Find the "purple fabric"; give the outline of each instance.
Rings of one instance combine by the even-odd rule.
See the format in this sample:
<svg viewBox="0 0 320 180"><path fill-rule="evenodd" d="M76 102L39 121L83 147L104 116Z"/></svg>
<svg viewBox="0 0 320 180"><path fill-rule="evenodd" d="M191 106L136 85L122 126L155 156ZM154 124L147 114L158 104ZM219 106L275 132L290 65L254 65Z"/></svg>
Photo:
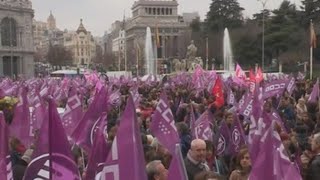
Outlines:
<svg viewBox="0 0 320 180"><path fill-rule="evenodd" d="M252 106L253 100L253 99L252 95L249 95L245 97L244 102L242 106L239 110L239 114L240 114L247 118L250 118L251 115L253 110L253 104Z"/></svg>
<svg viewBox="0 0 320 180"><path fill-rule="evenodd" d="M259 149L261 151L257 152L260 154L256 158L252 164L252 169L249 178L249 180L265 180L276 179L274 175L274 165L273 153L274 153L273 149L272 132L273 130L270 126L267 131L264 133L262 137L259 141L259 143L255 144Z"/></svg>
<svg viewBox="0 0 320 180"><path fill-rule="evenodd" d="M288 87L286 88L289 94L291 95L296 87L295 80L295 78L293 77L288 81L286 86Z"/></svg>
<svg viewBox="0 0 320 180"><path fill-rule="evenodd" d="M226 152L229 145L230 135L230 131L226 123L223 121L221 124L219 131L218 137L217 140L215 148L216 146L217 148L217 155L222 155Z"/></svg>
<svg viewBox="0 0 320 180"><path fill-rule="evenodd" d="M42 99L37 93L36 96L32 99L30 103L31 107L31 127L29 128L33 129L29 131L32 132L37 129L40 129L41 125L42 127L42 122L45 118L45 114L46 108L43 102L42 103Z"/></svg>
<svg viewBox="0 0 320 180"><path fill-rule="evenodd" d="M109 152L111 148L111 144L107 144L106 141L104 133L105 133L105 129L106 123L105 121L101 121L100 126L99 124L99 129L97 129L97 133L95 135L91 153L89 159L85 177L84 180L88 180L95 179L96 174L98 169L98 165L105 162L106 157L107 159L108 152Z"/></svg>
<svg viewBox="0 0 320 180"><path fill-rule="evenodd" d="M24 145L29 146L31 143L33 135L32 130L30 133L31 128L30 115L28 104L27 94L27 90L26 87L21 86L20 89L19 97L19 101L14 110L14 115L13 120L10 126L9 125L10 132L10 136L16 137L17 138L21 140Z"/></svg>
<svg viewBox="0 0 320 180"><path fill-rule="evenodd" d="M6 123L5 122L4 116L1 110L0 115L0 145L1 143L0 150L0 179L3 180L11 180L13 177L11 165L9 150L8 144L9 144L8 132L8 128Z"/></svg>
<svg viewBox="0 0 320 180"><path fill-rule="evenodd" d="M72 88L69 95L65 110L62 116L62 123L65 130L67 134L68 135L70 136L81 119L82 119L83 115L81 100L80 100L79 96L78 96L75 88Z"/></svg>
<svg viewBox="0 0 320 180"><path fill-rule="evenodd" d="M126 179L135 180L147 180L147 177L145 171L144 159L142 146L141 137L135 112L134 104L133 100L131 96L129 96L125 110L121 117L120 125L118 129L117 134L112 144L111 150L108 154L105 165L101 173L101 178L104 180L128 180Z"/></svg>
<svg viewBox="0 0 320 180"><path fill-rule="evenodd" d="M231 130L230 147L230 153L235 156L237 155L240 150L241 146L245 144L245 137L243 129L241 123L235 113L234 116L234 122L233 126Z"/></svg>
<svg viewBox="0 0 320 180"><path fill-rule="evenodd" d="M213 119L211 115L212 114L207 111L205 111L199 118L196 122L195 125L194 130L195 134L195 138L197 139L201 139L206 140L213 141L213 133L211 120Z"/></svg>
<svg viewBox="0 0 320 180"><path fill-rule="evenodd" d="M77 165L75 164L71 154L71 148L69 144L64 130L55 104L53 99L49 99L48 118L44 120L37 142L37 146L33 154L33 159L30 163L25 173L24 180L35 179L39 177L46 179L56 180L60 180L71 179L80 180L80 177Z"/></svg>
<svg viewBox="0 0 320 180"><path fill-rule="evenodd" d="M175 148L175 144L179 143L180 140L175 126L175 122L173 118L173 114L172 113L165 93L162 93L159 101L153 116L150 128L151 131L163 146L168 149L171 153L174 153Z"/></svg>
<svg viewBox="0 0 320 180"><path fill-rule="evenodd" d="M264 85L263 94L263 98L266 99L270 97L274 96L278 94L282 94L286 88L287 81L285 80L273 80L275 81L271 81L271 82Z"/></svg>
<svg viewBox="0 0 320 180"><path fill-rule="evenodd" d="M227 97L227 104L229 105L233 105L233 107L236 103L236 100L234 95L231 89L232 88L228 88L227 94L228 92Z"/></svg>
<svg viewBox="0 0 320 180"><path fill-rule="evenodd" d="M317 101L318 96L319 98L319 79L316 80L318 81L314 84L313 89L309 97L308 102L311 103L316 103Z"/></svg>
<svg viewBox="0 0 320 180"><path fill-rule="evenodd" d="M186 171L184 162L182 156L180 148L180 147L177 143L176 147L176 151L172 156L172 158L168 172L168 180L187 180L188 178Z"/></svg>
<svg viewBox="0 0 320 180"><path fill-rule="evenodd" d="M87 111L73 132L71 136L71 138L88 152L90 152L93 143L92 141L93 137L93 133L100 120L103 119L103 112L106 112L107 102L108 104L107 98L107 94L105 88L103 88L99 91L100 92L95 94L93 101L89 106L88 110Z"/></svg>

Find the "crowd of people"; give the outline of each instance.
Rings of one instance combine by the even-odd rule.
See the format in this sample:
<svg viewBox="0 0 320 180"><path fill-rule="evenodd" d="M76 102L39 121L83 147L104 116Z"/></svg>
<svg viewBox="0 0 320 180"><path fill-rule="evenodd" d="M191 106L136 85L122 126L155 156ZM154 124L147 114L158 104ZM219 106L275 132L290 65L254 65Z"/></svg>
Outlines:
<svg viewBox="0 0 320 180"><path fill-rule="evenodd" d="M244 134L248 138L251 124L249 119L237 113L236 107L226 102L227 96L226 89L221 86L222 97L219 96L219 92L204 89L200 92L192 90L189 83L175 84L173 88L169 82L171 77L165 77L160 81L149 83L139 82L137 88L140 100L136 108L136 112L143 146L146 172L149 180L168 180L168 171L172 158L169 150L161 144L150 129L150 125L153 120L153 114L157 106L161 93L166 92L175 124L180 140L181 155L184 160L185 171L189 180L212 180L216 179L247 180L250 176L253 164L251 162L249 143L243 143L236 154L229 152L227 147L223 154L217 153L219 146L217 135L221 126L224 122L230 130L238 118ZM296 87L292 94L286 92L264 100L263 111L267 112L276 111L280 116L283 123L272 123L273 129L279 134L284 147L286 156L296 165L303 179L310 180L320 180L320 112L319 103L309 102L309 97L313 88L313 82L301 80L296 82ZM112 84L113 89L120 89L119 103L108 110L106 137L107 147L111 148L112 143L117 134L117 130L120 124L119 118L124 110L132 88L130 83ZM32 153L37 146L26 147L16 137L11 137L9 146L14 180L22 180L25 171L32 158ZM207 111L212 114L210 121L214 137L208 139L194 138L192 134L191 118L197 119ZM78 166L81 175L85 180L86 174L86 168L90 154L78 145L73 145L72 150L75 162ZM236 102L240 101L243 95L248 91L248 87L232 86L232 91L235 97ZM90 97L96 92L93 85L82 100L84 109L90 105ZM67 97L59 101L59 107L66 108Z"/></svg>

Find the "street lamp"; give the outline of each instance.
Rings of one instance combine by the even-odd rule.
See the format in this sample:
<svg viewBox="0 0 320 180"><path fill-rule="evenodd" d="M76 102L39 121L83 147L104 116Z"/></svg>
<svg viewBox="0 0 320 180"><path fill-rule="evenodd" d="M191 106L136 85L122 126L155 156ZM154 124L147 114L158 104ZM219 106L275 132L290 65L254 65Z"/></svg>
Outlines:
<svg viewBox="0 0 320 180"><path fill-rule="evenodd" d="M257 1L261 2L263 8L262 17L263 15L262 22L262 70L264 70L264 65L265 65L264 61L265 51L264 53L265 49L265 43L264 45L265 41L264 43L265 39L265 12L266 2L267 4L268 0L259 0Z"/></svg>

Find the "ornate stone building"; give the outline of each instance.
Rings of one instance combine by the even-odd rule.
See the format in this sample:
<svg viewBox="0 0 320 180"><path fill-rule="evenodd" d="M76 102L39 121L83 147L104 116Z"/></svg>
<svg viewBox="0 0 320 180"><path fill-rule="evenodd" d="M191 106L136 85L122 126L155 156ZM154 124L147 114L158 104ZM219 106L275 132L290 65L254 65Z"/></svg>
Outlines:
<svg viewBox="0 0 320 180"><path fill-rule="evenodd" d="M127 51L128 57L135 57L138 59L128 59L128 67L136 67L137 61L141 70L144 65L143 51L145 42L146 32L146 28L149 27L151 28L153 39L153 44L158 46L156 54L159 66L158 68L167 60L177 57L183 58L185 56L185 52L187 44L182 42L187 38L185 38L186 32L188 29L188 25L184 23L182 17L178 15L178 2L175 0L139 0L135 1L132 7L132 18L125 23L126 36L127 42ZM159 42L157 43L155 42L156 38L155 39L158 30ZM188 39L188 43L190 42Z"/></svg>
<svg viewBox="0 0 320 180"><path fill-rule="evenodd" d="M50 14L47 20L48 28L50 30L55 30L57 28L56 25L56 20L52 13L52 11L50 11Z"/></svg>
<svg viewBox="0 0 320 180"><path fill-rule="evenodd" d="M27 0L1 0L0 3L0 75L8 76L21 75L21 74L30 77L34 75L34 49L32 24L34 13L31 1Z"/></svg>
<svg viewBox="0 0 320 180"><path fill-rule="evenodd" d="M72 52L73 58L73 65L78 66L86 66L90 64L92 60L96 55L96 46L95 41L90 31L87 31L83 24L81 18L80 23L80 24L76 32L72 31L64 33L64 46Z"/></svg>

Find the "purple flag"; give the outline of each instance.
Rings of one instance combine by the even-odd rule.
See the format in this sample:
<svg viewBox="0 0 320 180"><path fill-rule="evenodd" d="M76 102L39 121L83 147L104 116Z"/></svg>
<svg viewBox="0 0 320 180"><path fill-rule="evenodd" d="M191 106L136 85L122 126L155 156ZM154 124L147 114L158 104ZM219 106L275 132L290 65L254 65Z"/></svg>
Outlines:
<svg viewBox="0 0 320 180"><path fill-rule="evenodd" d="M62 123L67 134L70 136L81 119L83 115L81 101L77 93L75 88L72 88L67 102L66 107L61 119L62 119Z"/></svg>
<svg viewBox="0 0 320 180"><path fill-rule="evenodd" d="M145 163L144 159L140 132L138 126L133 99L130 94L124 113L121 118L120 125L118 129L117 134L112 144L111 150L108 155L105 165L101 174L101 179L104 180L128 180L126 179L135 180L146 180L147 178L145 171Z"/></svg>
<svg viewBox="0 0 320 180"><path fill-rule="evenodd" d="M192 105L191 107L191 108L190 112L191 110L190 115L190 127L192 138L195 139L196 137L195 132L196 120L194 112L194 109Z"/></svg>
<svg viewBox="0 0 320 180"><path fill-rule="evenodd" d="M274 168L273 163L274 165L273 153L274 153L273 149L272 132L273 130L271 126L270 126L259 141L259 143L254 145L260 147L257 147L261 150L258 152L260 154L256 158L254 162L252 162L252 169L249 178L251 180L265 180L276 179L274 175Z"/></svg>
<svg viewBox="0 0 320 180"><path fill-rule="evenodd" d="M213 133L211 120L213 119L210 115L212 114L206 110L199 118L196 122L195 125L194 130L195 134L195 138L198 139L208 140L213 141Z"/></svg>
<svg viewBox="0 0 320 180"><path fill-rule="evenodd" d="M13 178L12 170L11 165L9 150L8 143L9 145L8 132L8 128L4 118L3 112L1 110L0 115L0 156L0 179L3 180L12 180Z"/></svg>
<svg viewBox="0 0 320 180"><path fill-rule="evenodd" d="M236 104L236 100L234 95L231 89L232 88L228 88L227 103L229 105L235 105Z"/></svg>
<svg viewBox="0 0 320 180"><path fill-rule="evenodd" d="M299 71L297 78L298 80L302 80L305 79L305 74L304 74L300 72Z"/></svg>
<svg viewBox="0 0 320 180"><path fill-rule="evenodd" d="M271 82L264 85L263 94L263 98L266 99L270 97L274 96L278 94L282 94L286 88L287 87L286 84L287 84L286 80L273 80L275 81L271 81Z"/></svg>
<svg viewBox="0 0 320 180"><path fill-rule="evenodd" d="M138 91L138 88L134 88L131 92L134 102L136 108L138 108L140 104L141 98L141 97Z"/></svg>
<svg viewBox="0 0 320 180"><path fill-rule="evenodd" d="M97 129L97 134L96 132L93 144L92 149L88 163L87 169L86 171L86 175L84 179L84 180L88 180L95 179L98 169L99 164L104 163L109 151L111 147L111 144L107 144L105 138L105 134L104 136L106 123L105 121L101 121L99 127L99 129Z"/></svg>
<svg viewBox="0 0 320 180"><path fill-rule="evenodd" d="M31 120L30 118L31 124L30 128L31 128L30 132L32 132L36 129L40 129L40 126L41 128L43 122L41 122L45 119L45 115L46 107L45 108L43 101L42 103L42 98L37 94L30 102L31 108L29 109L31 114Z"/></svg>
<svg viewBox="0 0 320 180"><path fill-rule="evenodd" d="M21 85L19 97L19 101L14 110L14 115L13 120L10 126L9 127L10 131L10 135L15 137L19 139L23 142L23 144L28 146L31 143L33 134L31 130L30 114L28 104L27 94L27 90L26 87L22 86Z"/></svg>
<svg viewBox="0 0 320 180"><path fill-rule="evenodd" d="M286 151L279 135L276 131L273 131L274 157L274 171L275 169L274 175L275 173L278 179L289 180L302 180L301 176L297 168L296 168L294 163L292 163L286 153Z"/></svg>
<svg viewBox="0 0 320 180"><path fill-rule="evenodd" d="M239 119L235 113L234 115L234 122L233 126L231 130L230 149L230 153L234 155L238 155L236 154L240 151L240 147L244 144L245 144L245 137L242 126L239 120Z"/></svg>
<svg viewBox="0 0 320 180"><path fill-rule="evenodd" d="M219 133L216 144L217 150L217 155L222 155L224 154L228 147L230 136L230 131L227 125L224 121L222 121L220 126Z"/></svg>
<svg viewBox="0 0 320 180"><path fill-rule="evenodd" d="M156 136L160 143L172 153L174 153L175 148L175 144L179 143L180 140L175 126L175 122L173 118L173 114L172 113L165 93L162 93L158 104L153 116L150 128L151 132Z"/></svg>
<svg viewBox="0 0 320 180"><path fill-rule="evenodd" d="M253 99L252 95L248 95L248 97L247 95L242 106L239 110L239 114L240 114L246 117L247 118L249 118L251 116L253 109L252 105L253 101Z"/></svg>
<svg viewBox="0 0 320 180"><path fill-rule="evenodd" d="M62 180L69 179L80 180L78 168L73 159L71 153L71 149L69 144L64 130L55 104L53 99L49 99L49 107L48 118L44 119L42 128L41 128L39 137L37 142L37 146L34 152L33 159L28 166L23 180L35 179L39 179Z"/></svg>
<svg viewBox="0 0 320 180"><path fill-rule="evenodd" d="M71 138L88 152L90 152L93 142L94 133L99 121L105 118L105 116L101 113L106 112L107 104L107 94L104 87L97 93L96 93L92 103L90 105L87 111L73 132L71 136Z"/></svg>
<svg viewBox="0 0 320 180"><path fill-rule="evenodd" d="M291 95L296 87L295 80L295 79L293 76L288 82L286 86L288 87L286 88L289 94Z"/></svg>
<svg viewBox="0 0 320 180"><path fill-rule="evenodd" d="M181 152L179 144L177 144L176 147L176 151L172 156L172 158L168 172L168 180L186 180L188 179L186 171Z"/></svg>
<svg viewBox="0 0 320 180"><path fill-rule="evenodd" d="M319 79L316 80L318 81L314 84L313 89L309 97L308 102L316 103L317 101L318 96L319 98Z"/></svg>

